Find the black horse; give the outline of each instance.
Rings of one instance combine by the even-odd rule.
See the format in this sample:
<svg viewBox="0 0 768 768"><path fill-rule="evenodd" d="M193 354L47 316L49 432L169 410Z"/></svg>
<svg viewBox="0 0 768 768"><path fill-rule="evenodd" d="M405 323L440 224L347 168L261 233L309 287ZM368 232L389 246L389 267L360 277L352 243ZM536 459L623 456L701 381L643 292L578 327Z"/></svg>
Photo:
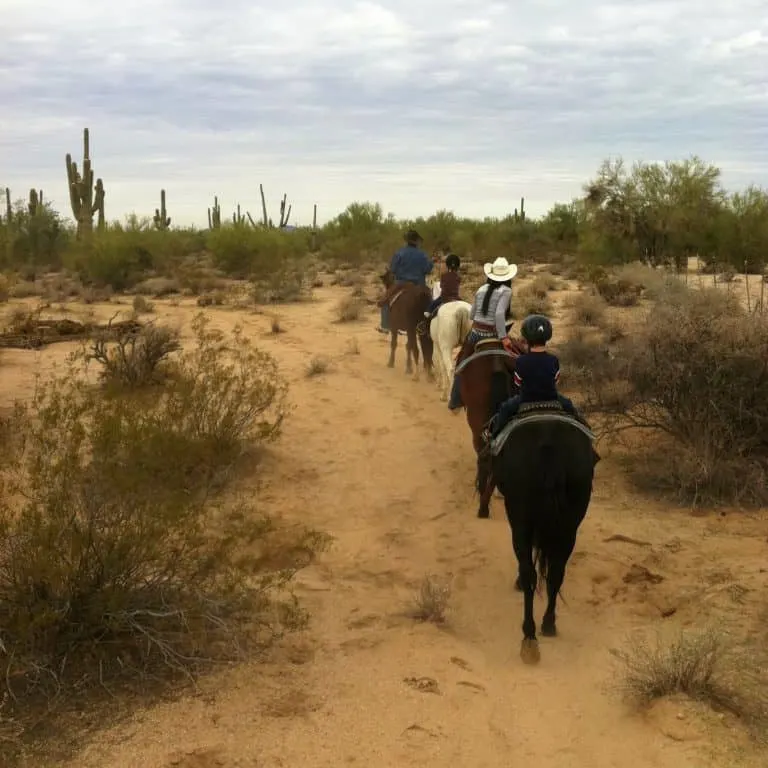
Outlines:
<svg viewBox="0 0 768 768"><path fill-rule="evenodd" d="M585 517L590 502L597 454L593 450L593 437L588 428L563 413L540 413L522 415L512 423L506 441L496 445L492 459L493 475L497 486L504 497L507 517L512 531L513 545L519 568L518 583L524 597L523 641L520 655L526 663L536 663L540 659L533 609L534 594L541 582L546 582L548 600L541 627L543 636L556 636L556 601L564 579L566 565L574 549L578 528ZM506 428L498 438L503 438Z"/></svg>

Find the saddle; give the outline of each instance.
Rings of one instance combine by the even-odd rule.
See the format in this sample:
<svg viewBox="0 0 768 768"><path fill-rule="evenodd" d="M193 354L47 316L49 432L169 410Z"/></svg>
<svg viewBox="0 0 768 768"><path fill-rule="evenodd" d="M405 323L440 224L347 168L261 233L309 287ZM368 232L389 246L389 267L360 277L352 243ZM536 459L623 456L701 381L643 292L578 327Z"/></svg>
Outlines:
<svg viewBox="0 0 768 768"><path fill-rule="evenodd" d="M489 428L484 429L483 438L484 442L493 455L498 455L512 432L520 425L528 421L554 420L561 421L568 421L590 438L593 443L592 451L594 465L598 463L601 458L594 447L595 436L589 424L582 418L566 411L557 400L526 403L520 405L518 411L503 428L496 438L492 438Z"/></svg>
<svg viewBox="0 0 768 768"><path fill-rule="evenodd" d="M457 366L464 360L468 358L477 352L488 351L500 351L504 349L500 340L494 336L487 338L481 338L474 343L468 338L462 346L456 359ZM499 356L495 358L494 370L498 372L505 371L511 375L513 374L516 357L528 350L524 341L518 340L513 340L513 352L514 356Z"/></svg>
<svg viewBox="0 0 768 768"><path fill-rule="evenodd" d="M384 294L381 299L377 302L377 306L380 308L386 305L391 309L396 302L406 291L413 290L418 290L423 292L427 298L431 298L431 294L428 288L408 282L401 282L393 285L386 289Z"/></svg>
<svg viewBox="0 0 768 768"><path fill-rule="evenodd" d="M517 412L513 418L517 419L521 419L531 415L532 413L553 412L565 413L561 404L557 399L552 401L546 401L522 403L519 407Z"/></svg>

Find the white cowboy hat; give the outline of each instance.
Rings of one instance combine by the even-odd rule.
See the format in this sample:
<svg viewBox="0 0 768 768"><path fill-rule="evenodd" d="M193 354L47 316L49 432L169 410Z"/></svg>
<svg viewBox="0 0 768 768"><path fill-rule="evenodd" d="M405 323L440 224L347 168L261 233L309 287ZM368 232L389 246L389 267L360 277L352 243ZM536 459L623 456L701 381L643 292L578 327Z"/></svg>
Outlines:
<svg viewBox="0 0 768 768"><path fill-rule="evenodd" d="M505 282L514 278L519 270L517 264L510 264L505 257L499 257L492 263L486 263L483 268L485 274L488 279L497 282Z"/></svg>

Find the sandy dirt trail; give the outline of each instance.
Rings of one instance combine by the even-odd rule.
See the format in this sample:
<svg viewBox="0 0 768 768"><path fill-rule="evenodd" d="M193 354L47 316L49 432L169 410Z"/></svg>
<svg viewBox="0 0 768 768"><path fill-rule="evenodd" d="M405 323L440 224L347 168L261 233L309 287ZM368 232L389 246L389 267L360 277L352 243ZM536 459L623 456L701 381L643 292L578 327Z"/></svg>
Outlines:
<svg viewBox="0 0 768 768"><path fill-rule="evenodd" d="M316 302L279 309L286 333L270 337L268 316L211 310L214 323L222 328L238 322L281 360L296 408L281 439L253 480L243 480L242 493L255 493L262 508L312 525L334 536L332 548L297 578L297 592L313 616L308 631L286 639L263 663L253 662L203 680L200 694L137 712L122 723L95 736L71 765L81 768L329 767L464 766L474 767L695 768L712 765L748 765L750 747L734 752L745 741L728 719L704 716L680 702L663 702L645 717L629 712L606 687L614 675L610 648L621 644L630 629L667 622L691 623L706 610L737 610L726 588L737 581L744 587L738 611L752 612L765 582L765 524L757 518L693 516L628 497L610 459L598 466L593 502L567 575L559 618L560 638L541 640L542 662L529 668L520 661L522 598L512 589L516 567L501 499L494 499L491 521L476 520L473 493L474 460L464 415L450 415L433 385L405 377L402 344L394 371L386 368L387 342L373 332L374 314L357 324L333 324L333 306L345 291L319 289ZM405 614L426 573L454 576L448 625L419 624ZM308 379L303 372L310 355L323 355L332 361L328 373ZM163 305L161 315L187 321L196 309ZM616 535L634 538L640 543L605 540Z"/></svg>

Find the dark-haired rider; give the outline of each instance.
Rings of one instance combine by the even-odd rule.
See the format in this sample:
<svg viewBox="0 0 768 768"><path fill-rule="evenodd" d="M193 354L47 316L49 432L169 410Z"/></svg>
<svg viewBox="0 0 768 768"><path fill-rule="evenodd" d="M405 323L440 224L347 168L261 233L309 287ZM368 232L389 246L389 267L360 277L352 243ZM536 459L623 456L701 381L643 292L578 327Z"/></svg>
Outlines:
<svg viewBox="0 0 768 768"><path fill-rule="evenodd" d="M460 300L460 293L461 278L459 271L461 263L459 258L456 254L450 253L445 260L446 272L441 275L440 282L440 293L438 297L433 300L428 309L424 314L429 321L435 316L440 306L447 302Z"/></svg>

